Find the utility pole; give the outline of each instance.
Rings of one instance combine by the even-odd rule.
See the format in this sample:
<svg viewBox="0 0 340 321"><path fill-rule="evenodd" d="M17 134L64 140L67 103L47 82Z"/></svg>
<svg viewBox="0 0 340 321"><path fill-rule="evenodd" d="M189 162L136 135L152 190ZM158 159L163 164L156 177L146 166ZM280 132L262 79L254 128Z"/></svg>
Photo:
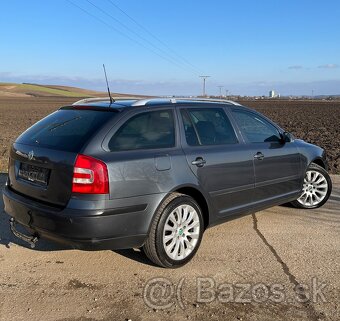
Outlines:
<svg viewBox="0 0 340 321"><path fill-rule="evenodd" d="M207 96L206 95L206 79L210 77L211 76L203 75L202 76L198 76L203 79L203 97Z"/></svg>
<svg viewBox="0 0 340 321"><path fill-rule="evenodd" d="M224 88L224 86L217 86L219 89L220 97L222 100L222 88Z"/></svg>
<svg viewBox="0 0 340 321"><path fill-rule="evenodd" d="M226 97L228 97L228 94L229 90L227 89L226 88L225 93Z"/></svg>

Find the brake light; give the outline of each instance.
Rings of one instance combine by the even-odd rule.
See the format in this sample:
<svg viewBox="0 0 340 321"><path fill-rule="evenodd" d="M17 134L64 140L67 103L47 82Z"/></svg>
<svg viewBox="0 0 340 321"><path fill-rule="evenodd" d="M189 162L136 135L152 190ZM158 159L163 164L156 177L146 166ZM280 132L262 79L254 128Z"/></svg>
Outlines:
<svg viewBox="0 0 340 321"><path fill-rule="evenodd" d="M86 155L78 154L74 167L73 176L72 191L73 193L92 194L108 194L109 190L108 171L105 163L99 160Z"/></svg>

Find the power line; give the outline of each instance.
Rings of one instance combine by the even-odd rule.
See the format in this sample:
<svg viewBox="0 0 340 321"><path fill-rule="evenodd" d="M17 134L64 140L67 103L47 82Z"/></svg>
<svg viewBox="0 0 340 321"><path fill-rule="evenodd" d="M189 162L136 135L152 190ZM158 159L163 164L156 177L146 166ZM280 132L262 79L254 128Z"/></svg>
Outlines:
<svg viewBox="0 0 340 321"><path fill-rule="evenodd" d="M107 0L109 3L121 12L138 26L142 29L153 38L156 40L184 62L189 65L196 70L200 72L203 71L194 65L189 61L179 54L163 41L158 37L150 31L139 22L122 9L116 4L111 0Z"/></svg>
<svg viewBox="0 0 340 321"><path fill-rule="evenodd" d="M206 79L212 76L205 75L201 75L203 76L198 76L203 79L203 97L207 96L206 95Z"/></svg>
<svg viewBox="0 0 340 321"><path fill-rule="evenodd" d="M222 98L222 88L224 88L224 86L218 85L220 86L216 86L219 88L220 98Z"/></svg>
<svg viewBox="0 0 340 321"><path fill-rule="evenodd" d="M143 41L147 43L154 48L159 51L169 59L178 64L183 64L182 62L175 58L175 59L164 50L161 48L155 45L150 41L136 32L128 26L115 17L98 6L91 1L89 0L84 0L86 1L98 10L116 22L124 28L130 32ZM194 70L190 65L191 72L196 72L198 71ZM183 66L183 68L188 68L187 66Z"/></svg>
<svg viewBox="0 0 340 321"><path fill-rule="evenodd" d="M100 18L74 3L74 2L70 0L65 0L68 2L91 17L100 22L109 28L113 30L131 41L135 44L137 44L147 50L148 50L164 60L176 66L181 69L184 69L183 66L175 62L160 54L154 50L146 46L140 42L134 39L120 30L107 23L107 22Z"/></svg>

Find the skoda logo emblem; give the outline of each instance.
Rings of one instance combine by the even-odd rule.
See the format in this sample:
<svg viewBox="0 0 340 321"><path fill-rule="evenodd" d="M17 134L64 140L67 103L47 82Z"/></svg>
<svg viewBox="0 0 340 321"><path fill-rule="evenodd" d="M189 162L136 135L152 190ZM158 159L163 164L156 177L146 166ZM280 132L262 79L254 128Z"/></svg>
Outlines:
<svg viewBox="0 0 340 321"><path fill-rule="evenodd" d="M34 152L32 151L31 150L28 154L28 159L31 160L34 158Z"/></svg>

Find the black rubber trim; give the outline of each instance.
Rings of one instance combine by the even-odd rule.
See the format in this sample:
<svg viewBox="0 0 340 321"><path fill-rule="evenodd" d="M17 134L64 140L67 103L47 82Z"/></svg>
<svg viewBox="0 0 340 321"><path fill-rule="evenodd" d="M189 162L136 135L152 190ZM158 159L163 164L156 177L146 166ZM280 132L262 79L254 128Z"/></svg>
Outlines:
<svg viewBox="0 0 340 321"><path fill-rule="evenodd" d="M99 216L104 216L121 214L137 212L143 211L147 208L147 204L138 204L140 205L135 205L123 207L118 208L114 209L107 210L102 214ZM98 216L97 214L96 216Z"/></svg>

